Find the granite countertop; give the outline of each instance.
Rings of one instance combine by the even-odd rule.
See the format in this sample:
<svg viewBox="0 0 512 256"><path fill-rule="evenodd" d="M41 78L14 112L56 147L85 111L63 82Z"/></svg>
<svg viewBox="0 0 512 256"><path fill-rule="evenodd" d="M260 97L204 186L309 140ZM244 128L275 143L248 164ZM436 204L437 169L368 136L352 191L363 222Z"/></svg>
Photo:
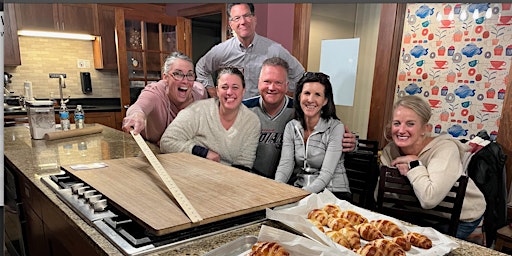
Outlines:
<svg viewBox="0 0 512 256"><path fill-rule="evenodd" d="M23 125L15 127L5 127L4 132L4 154L7 159L12 162L27 179L31 182L74 223L86 234L89 242L95 246L98 252L104 255L122 255L122 253L101 234L94 228L88 224L62 201L58 198L56 194L40 181L40 177L48 174L59 173L59 165L68 165L82 163L88 163L111 159L144 156L130 134L126 133L104 126L102 133L52 141L36 140L31 139L29 129ZM252 224L229 231L174 245L157 252L152 253L147 255L183 256L202 255L212 250L238 238L249 235L257 236L262 224L268 224L272 221L265 221L261 223ZM452 238L461 246L447 255L453 256L464 255L507 255L475 244ZM159 153L158 147L150 144L150 148L156 153Z"/></svg>

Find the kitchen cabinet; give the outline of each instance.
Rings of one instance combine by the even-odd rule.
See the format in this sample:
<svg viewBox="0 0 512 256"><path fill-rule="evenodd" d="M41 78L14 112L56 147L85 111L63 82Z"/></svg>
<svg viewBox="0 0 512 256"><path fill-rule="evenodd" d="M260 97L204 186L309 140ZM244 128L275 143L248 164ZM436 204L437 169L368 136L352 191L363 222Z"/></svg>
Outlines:
<svg viewBox="0 0 512 256"><path fill-rule="evenodd" d="M93 46L94 64L95 69L116 70L117 68L117 56L115 38L115 8L131 9L141 11L150 11L154 13L165 13L165 6L154 4L97 4L98 28L98 36L94 42Z"/></svg>
<svg viewBox="0 0 512 256"><path fill-rule="evenodd" d="M23 224L24 242L27 255L49 255L49 252L46 240L43 221L42 206L41 206L43 198L42 192L26 179L23 175L16 171L16 167L10 165L10 163L6 161L6 168L9 168L17 177L18 187L20 190L20 194L22 205L21 210L25 220Z"/></svg>
<svg viewBox="0 0 512 256"><path fill-rule="evenodd" d="M120 112L89 112L91 113L86 113L86 116L85 123L97 123L102 124L109 127L120 130L120 122L118 126L118 124L116 116L116 114L120 114Z"/></svg>
<svg viewBox="0 0 512 256"><path fill-rule="evenodd" d="M4 66L14 66L21 65L19 42L17 32L17 26L14 8L14 4L4 4L4 25Z"/></svg>
<svg viewBox="0 0 512 256"><path fill-rule="evenodd" d="M118 63L118 70L120 85L122 111L121 115L125 116L126 109L131 104L135 102L141 89L149 83L158 81L162 78L161 69L166 57L174 51L180 51L185 52L185 28L183 18L177 17L172 17L164 14L145 11L115 9L115 16L117 41Z"/></svg>
<svg viewBox="0 0 512 256"><path fill-rule="evenodd" d="M16 17L18 25L18 29L23 30L38 30L76 33L97 34L97 6L93 4L15 4L16 13Z"/></svg>
<svg viewBox="0 0 512 256"><path fill-rule="evenodd" d="M115 6L103 5L97 5L99 35L96 39L93 44L93 48L94 64L95 69L106 69L113 70L117 69L117 56L115 40Z"/></svg>
<svg viewBox="0 0 512 256"><path fill-rule="evenodd" d="M73 226L71 220L57 208L57 206L46 197L43 194L39 189L19 172L16 167L7 162L7 164L16 174L21 193L22 209L25 220L24 227L26 251L28 255L98 255L102 254L84 240L85 235L77 226Z"/></svg>

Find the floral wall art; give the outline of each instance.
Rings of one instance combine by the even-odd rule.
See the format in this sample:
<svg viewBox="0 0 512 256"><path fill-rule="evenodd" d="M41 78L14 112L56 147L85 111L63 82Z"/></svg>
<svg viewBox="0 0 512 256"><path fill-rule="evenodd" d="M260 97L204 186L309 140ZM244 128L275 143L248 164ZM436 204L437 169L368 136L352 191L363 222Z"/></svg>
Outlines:
<svg viewBox="0 0 512 256"><path fill-rule="evenodd" d="M396 92L397 97L405 95L417 95L428 101L434 113L430 121L434 134L447 133L458 139L472 139L478 131L485 129L494 140L498 133L499 121L508 78L508 74L512 60L512 16L511 3L486 3L462 4L421 3L417 4L408 4L402 40L402 49L399 64Z"/></svg>

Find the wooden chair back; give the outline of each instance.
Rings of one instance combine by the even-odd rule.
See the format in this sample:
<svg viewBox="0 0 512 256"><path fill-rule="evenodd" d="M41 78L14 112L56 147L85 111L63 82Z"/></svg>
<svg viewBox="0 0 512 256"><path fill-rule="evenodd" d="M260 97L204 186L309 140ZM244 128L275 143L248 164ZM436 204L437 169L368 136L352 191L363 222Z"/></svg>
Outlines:
<svg viewBox="0 0 512 256"><path fill-rule="evenodd" d="M359 140L356 151L345 154L345 160L344 164L349 182L349 186L353 195L353 204L364 208L373 210L375 207L375 202L373 196L379 174L378 159L378 141L363 140Z"/></svg>
<svg viewBox="0 0 512 256"><path fill-rule="evenodd" d="M384 214L422 226L431 226L433 223L448 224L448 235L455 236L457 231L464 198L468 180L468 176L461 175L448 194L439 205L427 211L422 208L407 177L400 174L399 169L382 166L380 169L379 184L377 202L377 211ZM448 214L449 218L444 217Z"/></svg>

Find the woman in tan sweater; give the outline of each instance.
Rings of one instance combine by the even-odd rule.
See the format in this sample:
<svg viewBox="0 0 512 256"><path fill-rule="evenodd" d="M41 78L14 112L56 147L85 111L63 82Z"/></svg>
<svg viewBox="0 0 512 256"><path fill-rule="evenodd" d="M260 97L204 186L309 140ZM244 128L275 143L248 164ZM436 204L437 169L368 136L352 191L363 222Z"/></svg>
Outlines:
<svg viewBox="0 0 512 256"><path fill-rule="evenodd" d="M432 114L430 106L422 99L416 96L402 96L394 105L391 123L386 130L386 135L391 141L383 150L381 161L383 165L397 167L400 173L408 178L423 209L431 209L438 205L448 193L453 185L464 172L462 161L470 147L446 134L435 137L430 136L431 126L428 122ZM456 237L464 239L473 232L481 221L486 207L485 198L473 181L469 178Z"/></svg>
<svg viewBox="0 0 512 256"><path fill-rule="evenodd" d="M160 148L163 153L172 152L186 152L228 165L234 166L246 170L250 170L254 163L260 130L260 122L258 116L241 104L245 90L244 75L236 68L224 68L219 70L216 90L219 97L195 102L180 112L176 118L167 128L160 141Z"/></svg>

